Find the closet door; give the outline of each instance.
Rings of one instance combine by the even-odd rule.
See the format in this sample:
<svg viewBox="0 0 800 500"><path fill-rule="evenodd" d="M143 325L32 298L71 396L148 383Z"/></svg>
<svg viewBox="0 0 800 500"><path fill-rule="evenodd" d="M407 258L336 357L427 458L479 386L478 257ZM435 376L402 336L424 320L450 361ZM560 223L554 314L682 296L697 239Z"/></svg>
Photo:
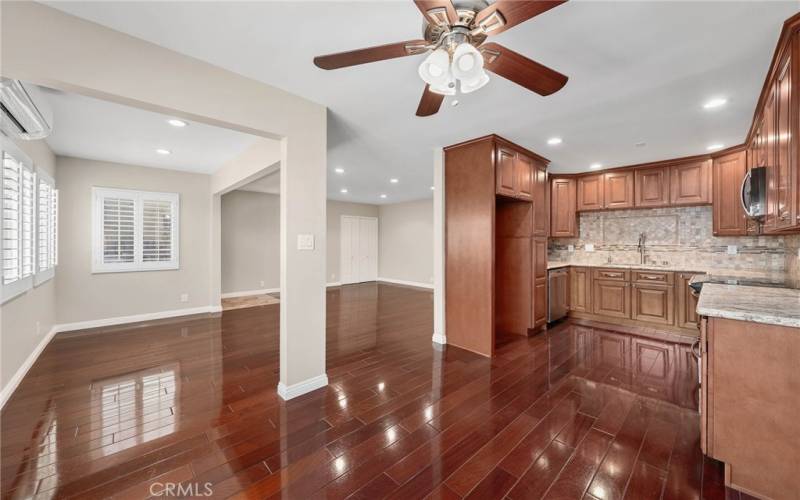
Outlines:
<svg viewBox="0 0 800 500"><path fill-rule="evenodd" d="M359 242L359 224L358 217L350 216L341 216L340 225L340 271L342 284L354 283L358 282L360 273L359 268L358 256Z"/></svg>
<svg viewBox="0 0 800 500"><path fill-rule="evenodd" d="M378 276L378 222L377 218L360 217L358 220L359 224L359 282L376 281Z"/></svg>

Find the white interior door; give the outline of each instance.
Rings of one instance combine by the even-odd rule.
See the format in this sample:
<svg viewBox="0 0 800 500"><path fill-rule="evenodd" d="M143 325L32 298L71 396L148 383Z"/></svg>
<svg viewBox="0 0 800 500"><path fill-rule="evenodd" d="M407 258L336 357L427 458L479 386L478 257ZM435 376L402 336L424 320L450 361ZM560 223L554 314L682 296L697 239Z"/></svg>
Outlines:
<svg viewBox="0 0 800 500"><path fill-rule="evenodd" d="M378 218L353 216L341 216L340 231L340 271L342 284L356 283L377 280L378 264Z"/></svg>
<svg viewBox="0 0 800 500"><path fill-rule="evenodd" d="M378 222L377 218L359 217L359 251L360 263L359 268L360 278L359 282L376 281L378 276Z"/></svg>

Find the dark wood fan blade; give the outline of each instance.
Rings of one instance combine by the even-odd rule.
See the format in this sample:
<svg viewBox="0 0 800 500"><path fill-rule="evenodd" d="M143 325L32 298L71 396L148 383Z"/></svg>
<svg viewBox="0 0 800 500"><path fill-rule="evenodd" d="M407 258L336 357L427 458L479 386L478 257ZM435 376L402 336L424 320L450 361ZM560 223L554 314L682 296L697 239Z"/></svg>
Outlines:
<svg viewBox="0 0 800 500"><path fill-rule="evenodd" d="M553 8L565 3L568 0L497 0L492 4L480 11L475 18L474 26L479 26L483 23L486 34L496 35ZM500 24L496 22L496 11L500 14L504 23Z"/></svg>
<svg viewBox="0 0 800 500"><path fill-rule="evenodd" d="M374 62L417 54L419 54L426 51L428 42L424 40L410 40L401 42L344 52L320 56L314 58L314 63L317 67L328 70Z"/></svg>
<svg viewBox="0 0 800 500"><path fill-rule="evenodd" d="M458 22L458 14L451 1L452 0L413 0L427 20L434 25L440 25L447 24L452 25Z"/></svg>
<svg viewBox="0 0 800 500"><path fill-rule="evenodd" d="M432 92L429 89L429 85L426 84L425 88L418 107L416 115L421 117L430 116L438 112L444 99L444 95Z"/></svg>
<svg viewBox="0 0 800 500"><path fill-rule="evenodd" d="M568 82L568 77L534 61L497 43L485 43L479 48L484 58L484 68L515 83L543 96L551 94L561 89Z"/></svg>

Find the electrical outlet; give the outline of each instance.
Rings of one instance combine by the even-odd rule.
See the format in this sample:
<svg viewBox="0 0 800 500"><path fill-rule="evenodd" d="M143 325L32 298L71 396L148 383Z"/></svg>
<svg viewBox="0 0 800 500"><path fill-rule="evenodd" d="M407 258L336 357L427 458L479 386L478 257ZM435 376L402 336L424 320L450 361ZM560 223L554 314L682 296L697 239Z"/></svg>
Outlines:
<svg viewBox="0 0 800 500"><path fill-rule="evenodd" d="M180 302L185 303L189 301L189 294L185 293L184 293L180 295Z"/></svg>
<svg viewBox="0 0 800 500"><path fill-rule="evenodd" d="M574 252L575 250L575 246L571 244L569 245L568 246L568 252Z"/></svg>
<svg viewBox="0 0 800 500"><path fill-rule="evenodd" d="M297 250L314 250L315 246L314 245L314 234L297 234Z"/></svg>
<svg viewBox="0 0 800 500"><path fill-rule="evenodd" d="M727 248L727 254L730 255L734 255L738 254L738 249L737 245L728 245Z"/></svg>
<svg viewBox="0 0 800 500"><path fill-rule="evenodd" d="M585 251L589 252L593 252L595 251L594 244L588 243L586 244L585 245Z"/></svg>

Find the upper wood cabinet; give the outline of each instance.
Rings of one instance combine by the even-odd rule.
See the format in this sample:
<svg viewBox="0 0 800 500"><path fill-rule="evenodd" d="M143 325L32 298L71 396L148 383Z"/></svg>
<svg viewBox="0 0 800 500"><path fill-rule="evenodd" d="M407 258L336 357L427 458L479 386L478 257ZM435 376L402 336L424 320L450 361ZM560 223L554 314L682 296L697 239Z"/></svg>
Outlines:
<svg viewBox="0 0 800 500"><path fill-rule="evenodd" d="M597 210L605 208L604 199L604 195L603 174L598 174L594 175L589 175L578 177L577 182L577 211L592 210Z"/></svg>
<svg viewBox="0 0 800 500"><path fill-rule="evenodd" d="M496 151L496 192L498 195L513 196L517 195L518 173L515 169L515 160L516 154L513 150L501 147L498 147Z"/></svg>
<svg viewBox="0 0 800 500"><path fill-rule="evenodd" d="M768 115L765 111L766 118L774 123L775 133L771 135L771 144L768 143L769 151L767 156L773 156L773 161L768 161L769 170L768 189L768 218L765 229L769 232L774 231L781 231L798 225L797 213L798 209L798 173L796 148L792 132L793 109L797 112L797 106L792 90L792 59L788 53L781 61L773 91L768 101L774 111Z"/></svg>
<svg viewBox="0 0 800 500"><path fill-rule="evenodd" d="M670 169L671 186L670 187L670 205L698 205L711 203L711 160L702 160L683 164L673 165Z"/></svg>
<svg viewBox="0 0 800 500"><path fill-rule="evenodd" d="M533 160L519 153L518 152L514 160L514 170L516 178L516 194L519 199L532 200L533 190Z"/></svg>
<svg viewBox="0 0 800 500"><path fill-rule="evenodd" d="M554 178L551 182L551 206L550 237L578 237L578 228L576 212L577 194L577 184L575 178Z"/></svg>
<svg viewBox="0 0 800 500"><path fill-rule="evenodd" d="M531 168L533 183L532 195L533 207L533 215L532 232L533 236L544 237L548 236L550 220L550 205L549 200L548 177L546 165L538 161L533 160Z"/></svg>
<svg viewBox="0 0 800 500"><path fill-rule="evenodd" d="M660 207L667 206L670 201L670 169L665 167L651 167L649 168L642 168L634 170L635 182L634 190L635 192L635 207Z"/></svg>
<svg viewBox="0 0 800 500"><path fill-rule="evenodd" d="M713 162L713 234L719 236L728 236L747 235L746 217L740 201L741 184L746 173L746 155L745 151L741 151L716 158Z"/></svg>
<svg viewBox="0 0 800 500"><path fill-rule="evenodd" d="M621 171L611 172L604 174L604 207L610 209L630 208L634 206L634 172L631 170L623 170Z"/></svg>

